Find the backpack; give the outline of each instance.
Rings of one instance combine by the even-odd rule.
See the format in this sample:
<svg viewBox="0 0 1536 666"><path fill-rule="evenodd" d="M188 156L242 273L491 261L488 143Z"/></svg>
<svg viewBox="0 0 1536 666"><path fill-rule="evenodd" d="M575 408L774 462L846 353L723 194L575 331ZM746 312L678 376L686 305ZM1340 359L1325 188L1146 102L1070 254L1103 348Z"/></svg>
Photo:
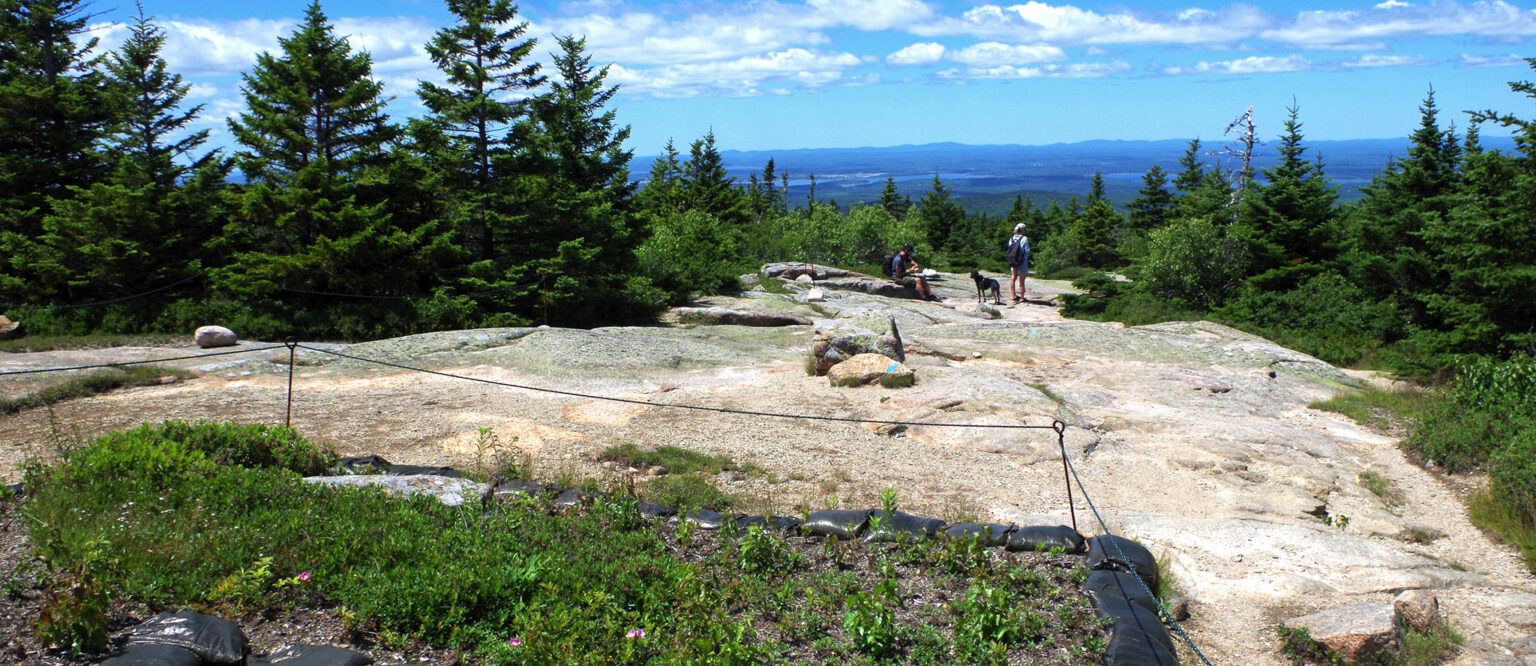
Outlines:
<svg viewBox="0 0 1536 666"><path fill-rule="evenodd" d="M1008 265L1012 267L1020 266L1024 264L1027 251L1027 237L1015 236L1009 240L1006 260Z"/></svg>
<svg viewBox="0 0 1536 666"><path fill-rule="evenodd" d="M886 277L890 278L894 278L894 262L899 255L899 252L885 255L881 267L882 274Z"/></svg>

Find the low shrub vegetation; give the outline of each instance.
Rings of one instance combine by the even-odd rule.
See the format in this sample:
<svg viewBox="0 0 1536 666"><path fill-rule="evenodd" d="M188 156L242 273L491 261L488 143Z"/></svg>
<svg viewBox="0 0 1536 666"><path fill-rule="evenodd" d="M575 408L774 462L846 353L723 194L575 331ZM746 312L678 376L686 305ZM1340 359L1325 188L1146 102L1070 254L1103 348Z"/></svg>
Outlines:
<svg viewBox="0 0 1536 666"><path fill-rule="evenodd" d="M0 414L12 414L29 408L40 407L69 399L93 396L121 388L158 385L167 377L178 378L188 378L192 376L189 372L146 365L138 365L107 369L101 372L72 379L62 384L50 386L36 392L15 398L0 398Z"/></svg>
<svg viewBox="0 0 1536 666"><path fill-rule="evenodd" d="M1076 586L1083 565L1078 557L980 550L957 567L954 544L934 540L852 546L751 528L707 533L640 519L633 497L617 496L557 516L545 497L450 508L427 496L404 498L370 488L340 488L304 483L299 475L333 463L329 447L303 441L284 428L171 424L104 436L50 466L29 465L23 511L30 537L58 586L48 640L86 653L101 649L102 594L159 609L195 607L234 617L313 609L336 613L361 641L458 649L467 663L508 664L718 663L1011 663L1097 660L1104 643L1103 627ZM71 595L68 581L89 583L91 592Z"/></svg>

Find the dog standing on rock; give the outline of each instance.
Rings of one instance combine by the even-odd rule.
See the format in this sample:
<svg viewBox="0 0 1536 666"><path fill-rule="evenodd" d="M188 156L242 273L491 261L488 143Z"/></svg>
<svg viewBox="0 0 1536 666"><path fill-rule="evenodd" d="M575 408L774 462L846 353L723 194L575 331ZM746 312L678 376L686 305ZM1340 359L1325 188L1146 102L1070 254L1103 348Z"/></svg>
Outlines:
<svg viewBox="0 0 1536 666"><path fill-rule="evenodd" d="M970 276L976 284L978 304L983 303L985 293L990 291L995 305L1002 305L1000 297L1000 283L996 279L986 277L975 271L971 271Z"/></svg>

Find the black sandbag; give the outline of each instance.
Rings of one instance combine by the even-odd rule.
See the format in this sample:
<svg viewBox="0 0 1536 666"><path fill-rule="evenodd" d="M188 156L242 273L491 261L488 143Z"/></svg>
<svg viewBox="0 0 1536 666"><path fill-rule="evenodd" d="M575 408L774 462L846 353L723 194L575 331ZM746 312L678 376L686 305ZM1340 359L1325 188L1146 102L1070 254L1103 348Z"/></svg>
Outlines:
<svg viewBox="0 0 1536 666"><path fill-rule="evenodd" d="M917 538L934 537L942 533L946 525L945 521L937 519L919 517L899 511L888 514L883 510L876 510L870 513L869 522L871 526L879 523L878 531L872 527L864 541L869 542L882 542L899 541Z"/></svg>
<svg viewBox="0 0 1536 666"><path fill-rule="evenodd" d="M460 478L464 476L463 472L450 467L438 467L414 465L389 465L387 474L391 476L408 476L423 475L440 476L454 478Z"/></svg>
<svg viewBox="0 0 1536 666"><path fill-rule="evenodd" d="M361 474L382 474L387 473L392 464L386 459L378 455L365 455L339 458L335 464L342 469Z"/></svg>
<svg viewBox="0 0 1536 666"><path fill-rule="evenodd" d="M1055 547L1060 547L1067 553L1075 554L1083 552L1085 545L1085 538L1075 530L1066 526L1020 526L1009 536L1006 549L1013 552L1026 551L1048 551Z"/></svg>
<svg viewBox="0 0 1536 666"><path fill-rule="evenodd" d="M1178 666L1175 648L1157 613L1121 597L1106 595L1096 601L1096 609L1100 616L1113 621L1109 631L1109 639L1105 654L1106 663L1112 666Z"/></svg>
<svg viewBox="0 0 1536 666"><path fill-rule="evenodd" d="M128 645L123 651L101 662L99 666L201 666L202 660L188 649L172 645Z"/></svg>
<svg viewBox="0 0 1536 666"><path fill-rule="evenodd" d="M797 533L799 529L803 524L802 520L796 517L778 516L773 516L768 519L769 524L778 531L790 533Z"/></svg>
<svg viewBox="0 0 1536 666"><path fill-rule="evenodd" d="M992 547L1005 546L1009 540L1009 536L1015 528L1014 526L991 523L985 524L977 524L963 523L950 526L944 533L949 537L955 539L964 539L979 538L983 544Z"/></svg>
<svg viewBox="0 0 1536 666"><path fill-rule="evenodd" d="M650 500L640 500L637 504L637 509L640 515L649 518L664 518L676 515L676 511L674 509Z"/></svg>
<svg viewBox="0 0 1536 666"><path fill-rule="evenodd" d="M1156 589L1157 585L1156 559L1147 548L1131 540L1116 536L1102 535L1088 540L1087 566L1094 570L1111 569L1138 575L1149 588Z"/></svg>
<svg viewBox="0 0 1536 666"><path fill-rule="evenodd" d="M2 487L10 493L13 498L20 498L24 496L24 488L23 484L18 482L14 484L8 484ZM5 493L0 493L1 496Z"/></svg>
<svg viewBox="0 0 1536 666"><path fill-rule="evenodd" d="M861 535L867 527L871 511L837 510L825 510L810 514L802 526L802 531L809 535L826 537L835 536L842 540L854 539Z"/></svg>
<svg viewBox="0 0 1536 666"><path fill-rule="evenodd" d="M726 519L725 515L711 510L699 508L689 510L684 514L680 514L680 519L696 524L700 529L711 530L719 530Z"/></svg>
<svg viewBox="0 0 1536 666"><path fill-rule="evenodd" d="M582 504L587 496L581 489L571 488L559 494L555 501L556 507L573 507Z"/></svg>
<svg viewBox="0 0 1536 666"><path fill-rule="evenodd" d="M546 494L556 494L557 487L541 484L525 482L514 480L504 480L497 483L491 493L492 497L500 499L514 499L522 497L536 497Z"/></svg>
<svg viewBox="0 0 1536 666"><path fill-rule="evenodd" d="M1147 588L1143 587L1134 575L1114 570L1094 570L1089 573L1084 585L1084 590L1096 607L1100 606L1100 600L1113 597L1126 600L1147 610L1157 613L1157 603Z"/></svg>
<svg viewBox="0 0 1536 666"><path fill-rule="evenodd" d="M248 660L249 666L281 665L286 666L370 666L375 660L366 654L338 647L305 645L295 645L288 648L274 652L267 656L253 657Z"/></svg>
<svg viewBox="0 0 1536 666"><path fill-rule="evenodd" d="M188 610L171 613L163 613L129 630L128 644L170 645L185 648L208 664L238 664L244 659L247 647L246 638L237 626L228 621L218 617Z"/></svg>

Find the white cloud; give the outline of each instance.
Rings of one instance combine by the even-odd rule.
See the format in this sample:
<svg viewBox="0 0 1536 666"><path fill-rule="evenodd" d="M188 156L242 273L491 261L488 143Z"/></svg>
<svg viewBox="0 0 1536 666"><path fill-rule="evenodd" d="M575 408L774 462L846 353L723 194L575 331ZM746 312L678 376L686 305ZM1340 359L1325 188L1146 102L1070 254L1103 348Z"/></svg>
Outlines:
<svg viewBox="0 0 1536 666"><path fill-rule="evenodd" d="M812 18L827 23L821 27L845 25L869 31L877 31L898 28L920 21L928 20L934 12L920 0L807 0L807 6L813 10Z"/></svg>
<svg viewBox="0 0 1536 666"><path fill-rule="evenodd" d="M1345 68L1371 68L1433 65L1435 61L1418 56L1366 54L1356 58L1340 62L1338 66Z"/></svg>
<svg viewBox="0 0 1536 666"><path fill-rule="evenodd" d="M1536 11L1524 10L1501 0L1480 0L1465 5L1452 0L1421 6L1389 1L1366 11L1309 11L1299 13L1295 21L1287 26L1261 32L1259 36L1267 40L1316 48L1368 40L1393 40L1452 35L1511 38L1536 37Z"/></svg>
<svg viewBox="0 0 1536 666"><path fill-rule="evenodd" d="M944 45L935 42L914 43L889 55L886 59L889 64L896 65L912 65L929 64L939 61L943 56L946 50Z"/></svg>
<svg viewBox="0 0 1536 666"><path fill-rule="evenodd" d="M1255 8L1240 4L1232 5L1219 11L1186 10L1175 15L1123 12L1102 14L1069 5L1056 6L1032 0L1028 3L1005 6L990 4L976 6L957 18L947 18L911 28L913 33L929 35L950 35L961 34L1002 41L1061 44L1153 44L1160 43L1193 44L1232 43L1272 25L1273 19Z"/></svg>
<svg viewBox="0 0 1536 666"><path fill-rule="evenodd" d="M946 70L937 74L938 78L955 80L962 79L1017 79L1040 78L1093 78L1130 72L1132 68L1128 63L1117 61L1112 62L1096 63L1051 64L1039 66L1021 66L1003 65Z"/></svg>
<svg viewBox="0 0 1536 666"><path fill-rule="evenodd" d="M1020 65L1061 60L1066 56L1060 47L1048 46L1017 46L993 42L984 42L950 53L949 59L975 67L998 65Z"/></svg>
<svg viewBox="0 0 1536 666"><path fill-rule="evenodd" d="M1457 66L1468 68L1504 67L1511 66L1524 66L1528 64L1524 57L1514 55L1488 56L1464 54L1457 60Z"/></svg>
<svg viewBox="0 0 1536 666"><path fill-rule="evenodd" d="M849 53L827 53L794 48L785 50L714 62L677 64L646 68L628 68L615 65L610 71L609 82L622 85L626 93L662 98L688 98L713 95L738 96L762 94L761 90L794 85L802 90L819 88L838 83L847 83L846 72L862 63L861 59Z"/></svg>
<svg viewBox="0 0 1536 666"><path fill-rule="evenodd" d="M1222 74L1233 75L1286 72L1305 70L1311 68L1311 63L1303 57L1295 55L1285 57L1267 56L1257 56L1227 61L1213 62L1202 61L1192 67L1169 67L1162 70L1168 74Z"/></svg>

